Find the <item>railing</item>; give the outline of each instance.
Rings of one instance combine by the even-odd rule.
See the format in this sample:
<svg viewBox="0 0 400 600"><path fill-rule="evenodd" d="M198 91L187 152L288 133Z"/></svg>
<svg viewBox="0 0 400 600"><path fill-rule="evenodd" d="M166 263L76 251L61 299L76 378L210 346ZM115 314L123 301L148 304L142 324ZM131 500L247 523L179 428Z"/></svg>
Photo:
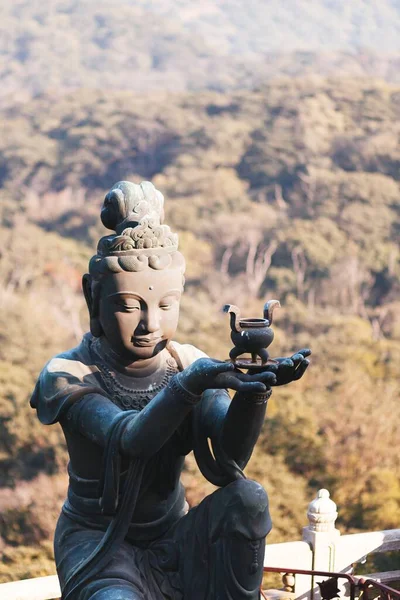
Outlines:
<svg viewBox="0 0 400 600"><path fill-rule="evenodd" d="M383 598L386 600L394 600L400 599L400 591L392 588L384 584L372 579L361 578L358 584L362 592L363 600L366 600L374 598Z"/></svg>
<svg viewBox="0 0 400 600"><path fill-rule="evenodd" d="M320 490L316 499L310 503L307 514L308 524L303 530L302 540L277 544L267 544L264 565L266 572L280 572L283 577L283 589L266 589L261 593L270 600L298 599L303 600L320 600L321 596L318 577L322 575L347 580L345 585L339 584L339 594L341 598L362 594L362 600L372 600L378 597L400 600L400 593L387 586L396 581L400 581L400 570L381 573L372 573L358 578L354 577L353 570L354 565L361 562L370 554L400 550L400 529L346 535L342 536L335 526L337 516L336 505L330 498L328 490ZM57 575L0 584L0 600L52 600L60 597L60 591Z"/></svg>
<svg viewBox="0 0 400 600"><path fill-rule="evenodd" d="M310 571L317 569L348 574L352 574L355 564L364 562L367 555L387 552L400 549L400 529L346 535L340 536L336 530L322 532L311 530L307 526L303 531L303 541L270 545L266 546L265 566L267 570L275 572L277 568L284 576L289 573L293 573L295 569L304 569ZM312 575L297 574L295 578L295 583L292 590L295 598L316 599L320 597ZM400 582L400 570L363 575L363 579L372 579L377 582L391 585L394 581ZM274 590L269 596L280 597L278 591ZM287 590L287 586L284 581L283 590Z"/></svg>
<svg viewBox="0 0 400 600"><path fill-rule="evenodd" d="M343 594L351 600L355 600L356 596L363 600L372 600L378 598L385 600L400 600L400 590L396 590L388 586L373 579L358 578L350 574L312 570L312 571L296 569L292 569L291 576L293 578L298 575L323 578L322 580L317 582L320 589L320 593L323 599L327 600L341 597ZM268 572L281 573L283 568L264 567L264 572ZM261 596L267 600L275 596L261 590ZM294 591L290 591L289 597L295 597ZM342 586L340 580L345 580ZM289 595L286 592L285 597Z"/></svg>

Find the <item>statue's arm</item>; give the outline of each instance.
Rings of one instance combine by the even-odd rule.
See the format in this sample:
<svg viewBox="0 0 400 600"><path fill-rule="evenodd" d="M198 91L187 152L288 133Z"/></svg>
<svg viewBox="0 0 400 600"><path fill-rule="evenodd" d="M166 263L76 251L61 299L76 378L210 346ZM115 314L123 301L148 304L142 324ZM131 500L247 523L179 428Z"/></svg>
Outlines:
<svg viewBox="0 0 400 600"><path fill-rule="evenodd" d="M308 348L299 351L289 358L278 358L272 366L268 365L266 369L254 374L253 378L262 375L267 376L269 369L275 376L275 381L268 381L264 379L267 388L265 392L259 393L240 391L236 393L229 407L221 429L221 445L227 456L235 460L240 467L244 468L250 458L261 431L265 416L268 400L272 392L270 386L285 385L293 381L299 380L304 374L309 364L307 357L312 353Z"/></svg>
<svg viewBox="0 0 400 600"><path fill-rule="evenodd" d="M204 404L198 415L202 422L201 426L206 436L211 439L215 455L218 457L219 448L230 459L234 460L242 470L245 467L251 456L254 447L258 439L264 421L268 399L271 394L271 389L259 394L244 392L237 392L231 402L228 395L220 391L207 392L203 399Z"/></svg>
<svg viewBox="0 0 400 600"><path fill-rule="evenodd" d="M122 418L124 422L119 435L121 452L132 457L149 457L158 451L177 429L196 404L200 402L204 390L222 388L227 384L231 387L245 388L241 393L248 393L251 389L266 388L263 384L255 382L244 382L239 379L232 364L213 360L208 358L201 358L173 377L166 388L157 394L142 411L128 414ZM107 398L99 394L89 393L71 406L66 415L67 426L72 427L96 443L105 446L116 419L122 411Z"/></svg>
<svg viewBox="0 0 400 600"><path fill-rule="evenodd" d="M290 358L275 359L274 364L267 366L252 374L234 374L241 382L241 387L236 387L228 382L233 373L224 375L226 386L237 391L231 403L226 392L210 389L203 395L202 401L193 414L193 447L198 464L205 477L215 485L222 486L244 475L241 470L246 466L260 434L265 416L268 398L271 394L271 386L286 384L301 378L310 363L306 357L312 352L308 349L303 349ZM213 453L211 454L207 441L208 437L212 443ZM262 382L263 390L255 387L257 381Z"/></svg>
<svg viewBox="0 0 400 600"><path fill-rule="evenodd" d="M270 389L264 393L256 394L252 394L241 392L237 392L231 402L227 411L220 433L220 442L223 449L227 456L232 459L243 469L249 461L255 445L259 437L265 417L268 399L272 393Z"/></svg>
<svg viewBox="0 0 400 600"><path fill-rule="evenodd" d="M194 405L201 398L185 391L175 382L171 380L170 384L155 396L147 406L139 412L131 412L127 417L120 439L120 449L122 453L132 457L148 457L157 452L170 437L192 409ZM122 412L109 398L97 394L88 394L71 407L61 422L62 425L77 431L95 443L105 447L114 419Z"/></svg>

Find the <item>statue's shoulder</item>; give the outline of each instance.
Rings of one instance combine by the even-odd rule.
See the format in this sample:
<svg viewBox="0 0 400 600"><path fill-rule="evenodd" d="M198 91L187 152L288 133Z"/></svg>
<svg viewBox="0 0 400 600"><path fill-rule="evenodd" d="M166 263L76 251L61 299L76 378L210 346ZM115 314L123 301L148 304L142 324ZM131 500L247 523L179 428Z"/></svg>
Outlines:
<svg viewBox="0 0 400 600"><path fill-rule="evenodd" d="M67 351L58 354L48 361L40 374L40 378L52 378L62 376L70 375L74 377L82 378L98 370L93 364L90 349L91 334L86 334L83 338L79 345Z"/></svg>
<svg viewBox="0 0 400 600"><path fill-rule="evenodd" d="M177 361L179 367L183 369L187 367L191 364L197 359L207 357L205 353L196 347L190 344L181 344L175 341L171 341L168 345L168 349Z"/></svg>
<svg viewBox="0 0 400 600"><path fill-rule="evenodd" d="M90 352L90 338L87 334L78 346L70 350L57 355L47 363L40 374L30 401L31 406L37 410L39 419L46 424L54 423L58 420L62 412L75 401L86 394L94 392L101 393L97 375L98 369L93 363Z"/></svg>

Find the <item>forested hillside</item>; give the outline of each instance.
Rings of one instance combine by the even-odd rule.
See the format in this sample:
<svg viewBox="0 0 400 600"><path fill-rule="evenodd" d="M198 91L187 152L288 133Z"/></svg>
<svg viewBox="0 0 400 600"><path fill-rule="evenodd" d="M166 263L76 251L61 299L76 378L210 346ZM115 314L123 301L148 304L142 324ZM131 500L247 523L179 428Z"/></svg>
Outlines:
<svg viewBox="0 0 400 600"><path fill-rule="evenodd" d="M143 97L128 91L80 91L61 96L55 91L2 111L3 133L0 139L0 199L2 222L0 264L0 381L0 532L3 555L0 579L28 577L53 570L50 539L66 484L65 468L66 454L59 428L39 425L28 401L39 371L50 356L77 343L88 324L79 282L102 231L98 212L105 192L118 179L151 179L166 196L167 222L180 233L181 247L189 262L178 340L194 343L216 358L226 358L230 346L228 322L220 307L228 301L239 305L249 316L259 315L265 297L279 297L283 308L276 315L276 337L271 354L282 355L308 345L313 349L312 365L302 381L274 391L261 440L247 472L264 484L270 494L274 526L271 541L299 538L307 503L318 486L328 487L339 506L342 530L397 528L400 503L398 436L400 418L399 364L400 360L399 275L400 88L345 79L271 83L253 91L149 94ZM192 504L209 489L190 460L185 475Z"/></svg>
<svg viewBox="0 0 400 600"><path fill-rule="evenodd" d="M272 78L310 75L359 77L364 76L384 78L392 82L399 82L400 4L389 0L342 0L335 2L328 0L209 0L195 3L191 0L65 0L3 0L0 4L0 104L7 104L24 101L31 95L50 91L59 95L80 88L142 91L167 89L173 91L214 89L221 91L257 87Z"/></svg>

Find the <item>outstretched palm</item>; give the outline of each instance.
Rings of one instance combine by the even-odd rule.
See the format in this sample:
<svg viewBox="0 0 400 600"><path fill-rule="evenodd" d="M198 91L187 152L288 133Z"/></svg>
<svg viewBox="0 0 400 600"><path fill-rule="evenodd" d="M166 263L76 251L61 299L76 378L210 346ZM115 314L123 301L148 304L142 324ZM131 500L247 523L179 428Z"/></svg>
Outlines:
<svg viewBox="0 0 400 600"><path fill-rule="evenodd" d="M299 380L304 374L310 363L310 361L306 358L311 355L311 350L307 348L298 351L290 357L282 357L274 359L274 363L268 364L252 372L260 375L269 372L275 374L275 382L270 384L271 385L276 386L285 385L293 381Z"/></svg>
<svg viewBox="0 0 400 600"><path fill-rule="evenodd" d="M207 389L221 389L228 388L237 391L257 393L263 393L268 388L276 383L276 375L269 370L254 374L243 373L237 369L232 363L219 361L208 358L202 358L197 360L178 375L181 385L189 391L195 394L200 394Z"/></svg>

